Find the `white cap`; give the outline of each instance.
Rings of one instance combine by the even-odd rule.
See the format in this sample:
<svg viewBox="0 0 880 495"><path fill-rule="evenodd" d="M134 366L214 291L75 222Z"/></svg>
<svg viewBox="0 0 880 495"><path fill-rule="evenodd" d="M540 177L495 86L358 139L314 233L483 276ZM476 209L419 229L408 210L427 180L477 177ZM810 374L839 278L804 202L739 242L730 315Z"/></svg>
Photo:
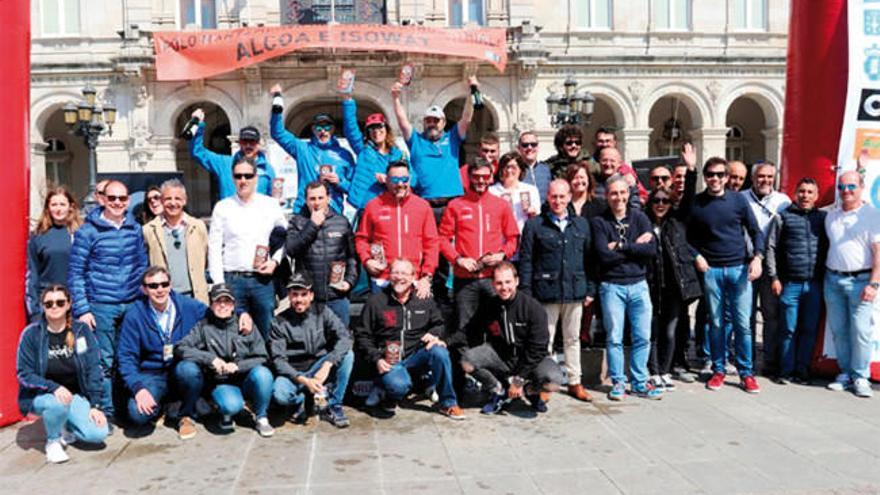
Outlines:
<svg viewBox="0 0 880 495"><path fill-rule="evenodd" d="M432 105L425 111L424 118L432 117L440 119L445 119L445 115L443 111L440 107L436 105Z"/></svg>

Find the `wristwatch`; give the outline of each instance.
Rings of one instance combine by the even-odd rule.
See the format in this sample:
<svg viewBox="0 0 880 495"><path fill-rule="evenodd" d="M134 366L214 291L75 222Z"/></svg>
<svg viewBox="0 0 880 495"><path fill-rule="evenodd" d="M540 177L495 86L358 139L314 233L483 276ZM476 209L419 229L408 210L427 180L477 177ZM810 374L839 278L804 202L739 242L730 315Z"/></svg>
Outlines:
<svg viewBox="0 0 880 495"><path fill-rule="evenodd" d="M510 384L519 388L523 387L525 382L523 378L518 376L513 376L509 378L509 382Z"/></svg>
<svg viewBox="0 0 880 495"><path fill-rule="evenodd" d="M868 285L874 289L876 289L874 290L880 289L880 282L870 282Z"/></svg>

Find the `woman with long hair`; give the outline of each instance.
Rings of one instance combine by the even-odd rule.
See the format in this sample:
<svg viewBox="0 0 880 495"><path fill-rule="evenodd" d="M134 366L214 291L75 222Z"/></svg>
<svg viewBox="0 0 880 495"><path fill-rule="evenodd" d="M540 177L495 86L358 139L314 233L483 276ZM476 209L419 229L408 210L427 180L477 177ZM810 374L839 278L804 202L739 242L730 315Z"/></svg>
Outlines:
<svg viewBox="0 0 880 495"><path fill-rule="evenodd" d="M582 160L570 165L569 165L565 172L565 178L569 183L571 187L572 199L570 205L572 213L590 219L602 213L607 207L607 202L602 198L597 197L595 193L595 184L594 179L590 172L590 162L587 160Z"/></svg>
<svg viewBox="0 0 880 495"><path fill-rule="evenodd" d="M76 200L65 186L57 186L47 191L42 212L28 242L26 284L26 309L31 321L42 313L42 307L39 300L39 293L51 284L66 284L69 258L73 235L82 224L82 220Z"/></svg>
<svg viewBox="0 0 880 495"><path fill-rule="evenodd" d="M356 156L356 164L348 192L348 202L361 211L368 202L385 191L385 172L389 163L403 160L403 153L396 145L394 135L383 113L374 113L367 116L365 123L365 132L361 132L357 122L357 102L349 95L343 95L343 133ZM415 177L411 169L410 185L415 186Z"/></svg>
<svg viewBox="0 0 880 495"><path fill-rule="evenodd" d="M526 164L518 152L513 151L505 154L499 159L499 165L495 175L496 182L488 188L490 193L507 201L512 209L518 227L521 233L526 221L540 212L540 196L536 186L521 181L525 174Z"/></svg>
<svg viewBox="0 0 880 495"><path fill-rule="evenodd" d="M155 185L149 187L145 193L141 213L138 219L140 224L144 225L151 221L163 213L162 195L160 187Z"/></svg>
<svg viewBox="0 0 880 495"><path fill-rule="evenodd" d="M671 377L671 371L674 353L676 346L684 346L688 342L676 342L676 328L683 308L703 293L695 266L696 251L688 245L685 227L672 213L672 194L667 188L662 187L655 190L649 195L648 202L647 215L652 222L658 248L655 256L648 267L648 280L652 301L653 312L649 366L651 374L651 383L656 387L670 391L676 389Z"/></svg>
<svg viewBox="0 0 880 495"><path fill-rule="evenodd" d="M47 436L45 451L48 463L59 463L70 460L64 448L72 442L101 443L109 433L107 420L100 408L103 393L102 382L103 377L99 360L99 348L93 332L84 323L72 320L70 294L62 284L52 284L42 291L40 302L44 309L43 317L25 328L20 338L17 357L17 377L19 385L18 404L23 415L31 413L42 417Z"/></svg>

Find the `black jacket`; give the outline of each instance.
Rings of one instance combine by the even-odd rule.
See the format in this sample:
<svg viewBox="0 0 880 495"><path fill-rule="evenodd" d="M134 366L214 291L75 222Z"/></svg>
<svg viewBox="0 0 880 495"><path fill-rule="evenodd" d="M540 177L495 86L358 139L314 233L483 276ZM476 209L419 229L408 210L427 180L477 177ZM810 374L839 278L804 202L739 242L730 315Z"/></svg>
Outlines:
<svg viewBox="0 0 880 495"><path fill-rule="evenodd" d="M769 277L783 281L807 281L823 277L828 247L828 239L824 225L827 212L814 208L806 211L793 203L778 215L771 224L768 236L766 254L766 270Z"/></svg>
<svg viewBox="0 0 880 495"><path fill-rule="evenodd" d="M345 262L344 280L353 288L357 280L358 274L357 255L354 247L352 230L348 220L343 216L328 210L327 217L320 227L314 224L309 217L310 213L306 207L299 215L293 215L287 233L286 245L286 255L293 258L296 271L309 271L314 280L315 301L323 302L347 296L329 285L331 269L334 262Z"/></svg>
<svg viewBox="0 0 880 495"><path fill-rule="evenodd" d="M581 302L588 295L594 295L595 287L586 274L590 261L589 257L592 247L590 224L583 217L570 215L564 232L553 222L553 213L546 211L540 215L528 220L524 227L520 243L519 266L520 290L531 295L542 302Z"/></svg>
<svg viewBox="0 0 880 495"><path fill-rule="evenodd" d="M239 330L239 324L237 316L224 319L216 318L210 311L208 316L202 320L181 340L175 345L174 352L177 359L195 361L200 367L213 373L212 363L215 358L219 358L227 362L235 363L239 369L239 373L246 373L255 367L266 364L268 357L265 343L259 331L252 331L247 335L242 335ZM229 377L223 376L217 376L222 380Z"/></svg>
<svg viewBox="0 0 880 495"><path fill-rule="evenodd" d="M387 342L401 342L401 361L417 351L423 344L420 339L428 332L439 337L443 336L444 322L441 312L432 298L418 299L413 292L406 303L402 304L392 295L393 290L390 284L386 289L379 293L370 296L363 308L360 321L355 328L355 338L359 353L373 364L384 358Z"/></svg>
<svg viewBox="0 0 880 495"><path fill-rule="evenodd" d="M656 238L653 233L650 221L640 209L633 209L628 207L625 217L618 222L610 208L601 215L593 218L591 222L594 248L598 255L600 280L604 282L626 285L645 280L647 266L656 255ZM650 241L646 243L636 244L636 238L649 231L652 235ZM617 246L612 250L607 247L610 242L616 242Z"/></svg>
<svg viewBox="0 0 880 495"><path fill-rule="evenodd" d="M340 362L348 351L352 350L352 339L348 330L335 314L329 308L313 305L304 313L298 314L291 307L275 317L272 322L269 334L269 348L274 369L279 376L284 376L292 380L309 369L318 359L327 355L327 360L334 365Z"/></svg>
<svg viewBox="0 0 880 495"><path fill-rule="evenodd" d="M463 339L469 340L468 345L473 346L488 342L503 361L508 364L513 375L526 378L548 354L549 335L546 311L537 301L530 296L518 291L512 300L504 301L498 296L494 296L486 303L482 305L465 336L458 333L449 345L459 345Z"/></svg>
<svg viewBox="0 0 880 495"><path fill-rule="evenodd" d="M694 265L696 252L687 243L685 227L680 221L673 217L668 217L661 223L657 254L649 265L647 274L655 309L659 309L659 306L670 291L675 291L677 296L682 300L686 302L694 300L702 294L700 280Z"/></svg>

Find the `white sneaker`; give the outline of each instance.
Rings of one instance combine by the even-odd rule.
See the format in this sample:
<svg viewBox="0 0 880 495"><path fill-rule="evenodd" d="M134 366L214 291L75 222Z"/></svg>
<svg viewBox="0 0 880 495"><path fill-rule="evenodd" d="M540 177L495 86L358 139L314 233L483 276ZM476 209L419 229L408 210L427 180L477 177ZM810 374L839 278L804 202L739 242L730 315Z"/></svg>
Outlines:
<svg viewBox="0 0 880 495"><path fill-rule="evenodd" d="M64 450L64 445L63 447L62 442L59 438L58 440L47 441L45 449L47 462L55 464L67 462L69 457Z"/></svg>
<svg viewBox="0 0 880 495"><path fill-rule="evenodd" d="M664 374L660 377L662 381L665 390L670 392L676 390L676 386L672 379L671 374Z"/></svg>
<svg viewBox="0 0 880 495"><path fill-rule="evenodd" d="M368 397L365 402L366 407L374 407L378 406L382 399L384 395L384 391L381 387L373 386Z"/></svg>
<svg viewBox="0 0 880 495"><path fill-rule="evenodd" d="M842 373L837 376L833 382L829 383L826 387L828 390L837 391L843 391L848 390L852 387L852 383L851 379L849 375L845 373Z"/></svg>
<svg viewBox="0 0 880 495"><path fill-rule="evenodd" d="M261 437L267 438L273 436L275 431L273 427L269 423L267 417L261 417L256 420L256 425L255 429Z"/></svg>
<svg viewBox="0 0 880 495"><path fill-rule="evenodd" d="M75 443L78 441L78 437L67 429L65 426L62 430L62 435L60 441L63 447L66 447Z"/></svg>
<svg viewBox="0 0 880 495"><path fill-rule="evenodd" d="M665 386L662 377L659 375L653 375L649 378L648 383L652 385L655 389L664 390Z"/></svg>
<svg viewBox="0 0 880 495"><path fill-rule="evenodd" d="M869 398L873 396L873 391L871 387L870 383L867 379L863 378L857 378L853 383L853 391L856 396L864 398Z"/></svg>

